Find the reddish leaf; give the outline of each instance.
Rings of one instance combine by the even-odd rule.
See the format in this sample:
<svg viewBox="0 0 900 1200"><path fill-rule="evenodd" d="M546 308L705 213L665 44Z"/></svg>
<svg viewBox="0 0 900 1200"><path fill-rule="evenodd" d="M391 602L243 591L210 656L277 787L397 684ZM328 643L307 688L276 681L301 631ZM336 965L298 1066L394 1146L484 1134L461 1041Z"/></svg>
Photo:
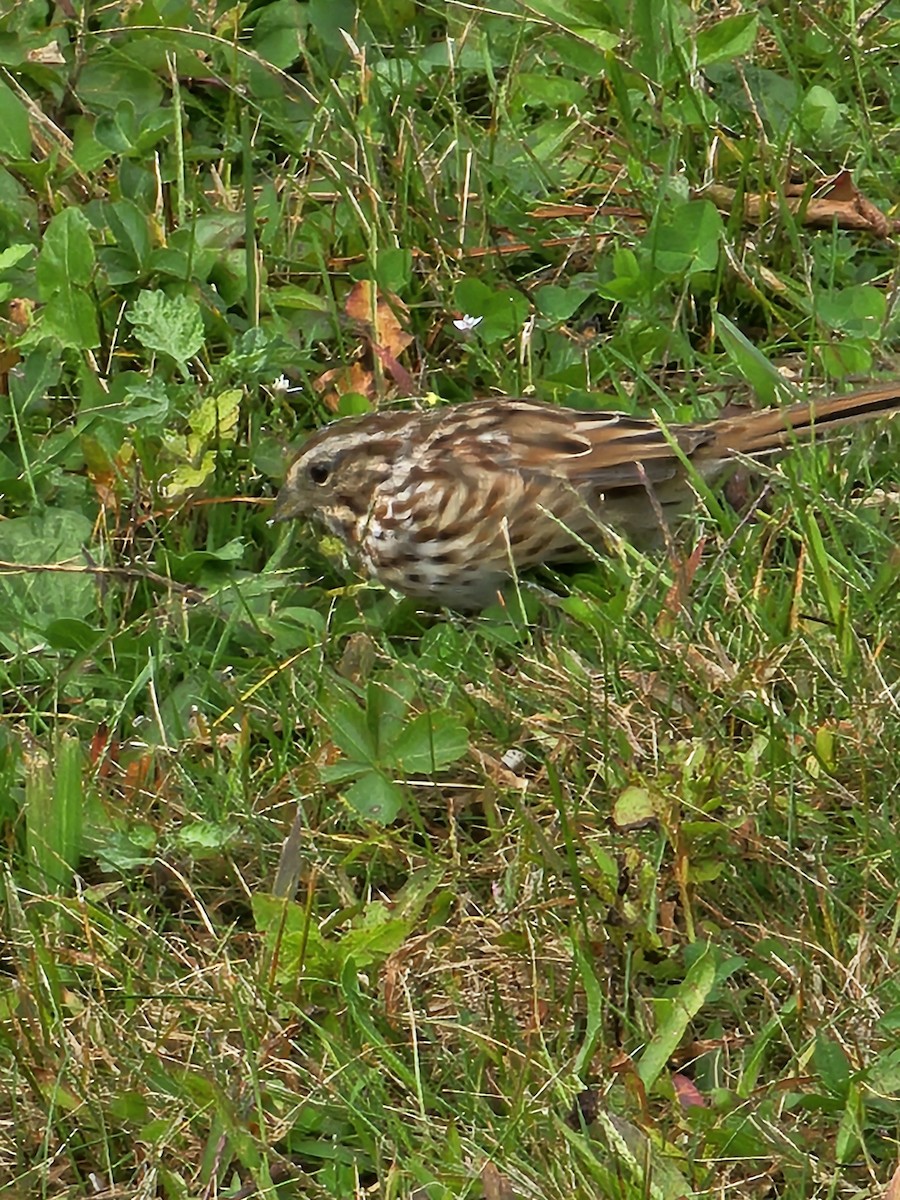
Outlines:
<svg viewBox="0 0 900 1200"><path fill-rule="evenodd" d="M686 1110L693 1107L707 1107L707 1102L693 1081L681 1073L674 1073L671 1077L674 1090L682 1109Z"/></svg>

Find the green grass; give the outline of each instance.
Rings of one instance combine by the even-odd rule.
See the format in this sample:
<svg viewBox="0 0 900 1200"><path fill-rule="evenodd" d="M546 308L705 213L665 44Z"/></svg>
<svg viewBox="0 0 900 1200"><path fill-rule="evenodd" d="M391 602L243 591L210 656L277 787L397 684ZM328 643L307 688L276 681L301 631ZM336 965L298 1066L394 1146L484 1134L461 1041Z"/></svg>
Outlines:
<svg viewBox="0 0 900 1200"><path fill-rule="evenodd" d="M900 431L889 423L856 431L847 446L806 448L764 472L767 498L749 517L710 503L682 542L684 563L623 552L522 588L516 603L474 617L428 613L359 581L336 547L309 530L266 524L290 446L333 415L432 391L451 402L495 391L690 420L756 392L769 403L782 386L843 387L890 373L899 348L894 244L871 230L810 226L787 195L792 177L813 191L841 169L888 216L896 199L899 5L867 18L843 3L691 9L673 0L426 6L399 0L198 6L159 1L138 7L18 5L0 17L0 298L6 306L0 413L0 1184L10 1196L288 1196L398 1198L776 1196L789 1200L883 1195L900 1157L900 851L900 562L897 547ZM718 212L704 190L712 182L734 190L730 209ZM745 218L745 197L770 197L760 225ZM468 334L452 324L463 313L484 319Z"/></svg>

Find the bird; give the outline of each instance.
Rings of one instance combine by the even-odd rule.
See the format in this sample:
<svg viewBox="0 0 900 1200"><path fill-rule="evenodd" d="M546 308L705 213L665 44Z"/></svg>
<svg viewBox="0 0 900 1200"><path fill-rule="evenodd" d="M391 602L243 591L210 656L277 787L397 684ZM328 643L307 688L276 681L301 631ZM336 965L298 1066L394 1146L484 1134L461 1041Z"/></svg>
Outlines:
<svg viewBox="0 0 900 1200"><path fill-rule="evenodd" d="M479 610L495 602L510 578L541 564L586 561L591 549L608 545L610 531L642 548L658 543L666 528L690 512L696 498L692 476L712 485L723 482L740 459L761 459L849 425L900 410L900 380L854 392L667 426L657 420L611 411L583 411L522 398L496 397L416 410L384 409L331 422L311 436L292 463L276 499L274 521L310 517L343 542L367 575L396 592L452 609Z"/></svg>

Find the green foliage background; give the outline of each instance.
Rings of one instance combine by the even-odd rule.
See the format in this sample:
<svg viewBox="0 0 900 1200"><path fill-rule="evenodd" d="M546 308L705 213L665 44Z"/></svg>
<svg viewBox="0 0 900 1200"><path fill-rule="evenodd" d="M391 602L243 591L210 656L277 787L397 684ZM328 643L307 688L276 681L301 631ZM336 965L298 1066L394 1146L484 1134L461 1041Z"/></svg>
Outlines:
<svg viewBox="0 0 900 1200"><path fill-rule="evenodd" d="M621 550L475 619L424 612L366 585L313 530L274 531L266 521L292 445L327 418L412 394L454 401L497 392L692 420L754 390L762 401L895 373L900 4L686 4L671 0L543 0L431 5L402 0L96 4L23 1L0 12L0 628L0 1183L22 1196L239 1194L416 1197L768 1195L791 1198L884 1195L898 1156L898 679L897 430L861 429L846 448L812 447L765 471L766 503L742 515L709 496L684 549L707 539L699 567ZM884 225L810 224L809 211L842 169L852 208L886 213Z"/></svg>

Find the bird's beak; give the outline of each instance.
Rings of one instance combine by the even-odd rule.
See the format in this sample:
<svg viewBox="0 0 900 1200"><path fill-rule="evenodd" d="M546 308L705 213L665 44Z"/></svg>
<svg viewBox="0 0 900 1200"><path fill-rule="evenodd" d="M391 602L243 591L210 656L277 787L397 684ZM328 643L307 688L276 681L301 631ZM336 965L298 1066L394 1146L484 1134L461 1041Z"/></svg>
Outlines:
<svg viewBox="0 0 900 1200"><path fill-rule="evenodd" d="M303 508L290 484L286 482L278 492L272 517L272 522L281 522L301 515Z"/></svg>

